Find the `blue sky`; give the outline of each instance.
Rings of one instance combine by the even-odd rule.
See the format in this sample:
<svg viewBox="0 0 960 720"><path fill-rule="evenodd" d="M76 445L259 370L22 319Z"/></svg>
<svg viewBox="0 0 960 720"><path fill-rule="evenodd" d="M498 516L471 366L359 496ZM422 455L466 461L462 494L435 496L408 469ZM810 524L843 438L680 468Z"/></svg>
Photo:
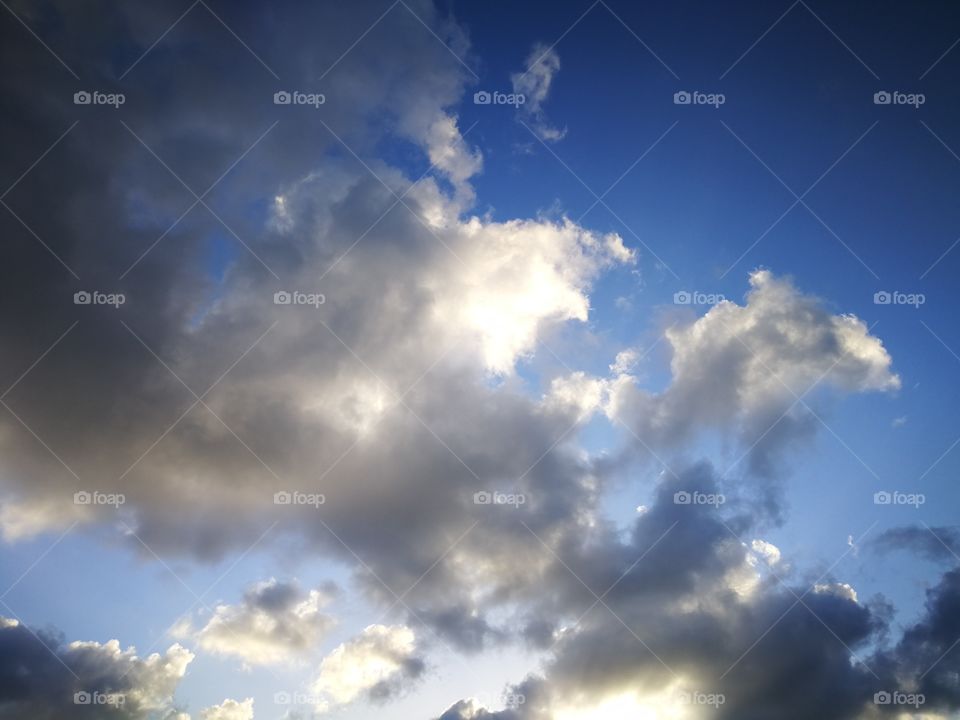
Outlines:
<svg viewBox="0 0 960 720"><path fill-rule="evenodd" d="M291 718L273 695L325 687L327 705L295 707L305 717L405 717L520 720L587 718L629 695L626 716L689 717L648 691L662 669L602 651L603 678L588 682L592 645L620 628L576 626L579 568L614 573L609 612L655 634L693 597L709 598L718 628L775 611L795 587L872 627L862 634L807 607L833 635L809 651L824 668L846 649L850 667L818 692L835 704L799 709L771 680L741 705L736 682L722 686L729 714L874 718L873 691L925 689L932 718L954 717L960 693L903 679L926 660L900 634L938 627L926 600L946 597L956 553L960 335L954 312L960 238L957 12L948 5L772 3L424 3L349 8L208 4L105 8L102 23L57 2L6 7L4 61L25 74L6 89L19 102L4 125L15 141L4 155L9 250L4 333L12 350L2 369L10 399L2 431L9 462L0 475L3 531L0 615L68 641L119 642L145 656L178 642L197 656L157 704L129 707L130 717L250 720L219 704L253 697L256 718ZM298 597L331 581L339 588L322 610L336 621L291 662L272 663L204 641L213 608L232 608L271 577ZM738 498L722 521L701 521L716 575L676 551L691 589L663 580L673 599L652 601L633 585L637 544L669 513L663 493L694 476L697 460L713 464L711 486ZM395 643L411 630L416 648L351 696L342 674L324 684L320 663L360 648L371 624L386 624ZM663 668L682 660L698 683L758 638L747 622L719 659L675 636ZM522 529L481 517L461 499L497 488L531 494ZM722 328L731 320L792 383L822 377L801 400L774 387ZM782 563L765 569L720 547L717 523L778 547ZM0 717L106 711L29 699L0 684ZM260 502L279 489L324 491L323 522ZM129 500L118 512L66 507L67 490L121 489ZM71 105L68 95L82 87L124 91L131 99L118 110ZM60 300L80 289L126 292L121 309L78 307ZM277 290L325 293L319 313L269 303ZM269 104L278 88L326 93L318 109ZM475 91L529 92L524 106L475 104ZM534 616L554 622L550 643L537 645L521 626ZM877 491L923 494L921 507L875 504ZM178 426L183 409L226 370L227 380ZM750 465L766 439L777 438L768 474ZM721 94L721 105L676 104L681 92ZM876 103L882 92L920 94L922 105ZM683 292L721 296L724 304L678 304ZM78 682L72 651L44 646ZM531 696L523 707L501 708L504 687ZM877 293L916 295L922 304L877 303ZM757 425L768 411L797 419L797 426ZM208 199L169 227L226 168ZM741 574L755 573L762 589L740 593ZM622 373L612 368L623 350L640 359ZM618 685L616 663L645 680ZM412 580L409 608L394 595ZM473 695L490 712L455 703ZM671 359L694 354L678 375ZM846 336L849 315L863 322Z"/></svg>

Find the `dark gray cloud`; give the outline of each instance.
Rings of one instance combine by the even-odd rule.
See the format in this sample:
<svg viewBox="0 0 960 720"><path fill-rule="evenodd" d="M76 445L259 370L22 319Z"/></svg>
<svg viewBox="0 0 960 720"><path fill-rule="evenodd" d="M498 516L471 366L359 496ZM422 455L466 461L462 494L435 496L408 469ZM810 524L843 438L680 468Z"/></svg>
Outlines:
<svg viewBox="0 0 960 720"><path fill-rule="evenodd" d="M960 670L960 656L954 652L960 639L960 570L954 569L944 574L936 586L927 591L927 600L923 617L906 630L894 649L882 656L884 662L893 672L900 682L900 686L925 696L925 710L931 712L954 713L960 704L960 686L957 681Z"/></svg>
<svg viewBox="0 0 960 720"><path fill-rule="evenodd" d="M662 480L654 504L635 521L628 541L612 533L599 542L558 543L557 575L550 578L551 598L540 601L540 613L560 620L542 676L524 683L537 701L497 712L465 699L448 710L441 718L548 718L560 708L581 708L585 712L604 712L604 702L626 695L638 702L680 707L681 698L719 696L724 702L707 710L720 718L796 718L823 717L849 720L894 715L902 709L874 703L877 692L924 693L928 699L923 712L947 713L956 707L956 666L949 653L960 634L956 624L956 571L946 574L938 587L929 592L926 614L889 647L891 610L880 600L862 602L851 587L831 576L798 576L776 562L768 567L750 541L758 520L742 513L744 506L734 501L720 507L674 503L674 494L681 491L715 494L721 489L710 466L701 463ZM574 586L590 586L603 603L586 591L579 598ZM544 648L541 629L537 645Z"/></svg>
<svg viewBox="0 0 960 720"><path fill-rule="evenodd" d="M177 644L163 653L140 659L133 648L122 651L116 639L104 644L93 642L76 642L65 644L62 638L48 631L29 628L13 620L0 618L0 718L13 720L27 717L45 720L73 717L89 720L142 720L172 710L172 694L194 655Z"/></svg>
<svg viewBox="0 0 960 720"><path fill-rule="evenodd" d="M957 563L960 550L960 528L953 526L902 526L887 529L869 543L870 547L882 552L903 551L912 552L931 560L953 564Z"/></svg>

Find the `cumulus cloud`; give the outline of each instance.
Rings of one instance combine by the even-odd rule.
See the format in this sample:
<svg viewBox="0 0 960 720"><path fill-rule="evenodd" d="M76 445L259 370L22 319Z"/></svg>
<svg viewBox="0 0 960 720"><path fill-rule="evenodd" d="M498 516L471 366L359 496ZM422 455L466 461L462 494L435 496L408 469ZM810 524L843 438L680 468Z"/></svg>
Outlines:
<svg viewBox="0 0 960 720"><path fill-rule="evenodd" d="M927 611L892 648L881 647L888 616L840 577L801 576L758 527L767 517L733 491L724 505L676 503L677 492L714 497L731 490L729 474L685 457L701 433L715 432L747 454L749 474L774 486L783 473L782 453L817 427L797 398L815 385L828 397L900 387L889 353L861 319L833 313L786 278L756 271L744 303L724 303L664 335L672 353L670 382L662 392L647 390L636 375L637 351L624 349L613 357L608 377L579 371L552 379L543 394L518 391L518 369L559 326L591 320L591 289L602 275L638 261L621 239L564 219L483 217L472 214L473 178L484 167L452 110L464 95L465 71L409 11L390 13L355 50L338 61L342 23L369 27L368 7L320 3L296 14L277 7L257 49L271 60L295 41L304 53L281 71L290 86L307 87L335 61L322 114L294 113L268 102L277 87L268 72L245 83L223 83L219 70L235 38L208 35L185 23L164 40L164 53L190 53L192 70L176 90L127 106L125 122L190 185L202 190L249 150L207 198L231 231L200 206L171 227L193 200L129 131L85 120L51 154L57 173L27 176L5 199L72 270L65 269L7 213L0 276L1 373L13 383L0 419L0 523L8 540L66 527L113 528L119 518L132 530L121 538L165 557L217 560L256 541L276 522L270 542L293 541L311 558L365 559L356 585L372 603L390 608L402 589L405 603L452 647L469 652L520 638L545 655L542 670L510 690L524 702L492 710L466 698L443 713L443 719L506 720L638 715L655 703L672 708L686 689L725 694L717 718L854 718L871 713L871 693L894 686L923 686L939 708L956 707L955 663L949 658L924 678L920 672L955 640L956 578L949 573L929 595ZM112 642L69 644L6 620L0 626L0 718L85 716L71 701L76 691L123 692L127 718L174 711L171 697L193 655L178 645L144 659ZM220 604L198 629L181 627L200 649L255 665L296 661L326 635L328 593L270 579L251 588L237 604ZM323 658L311 688L331 706L395 697L424 673L425 651L409 626L371 625ZM51 63L30 76L7 73L0 84L13 109L2 124L10 162L23 170L74 120L73 82ZM154 38L123 3L96 17L69 2L50 3L55 48L83 63L84 78L113 88L117 47L145 48ZM672 469L653 479L647 465L589 455L569 431L598 413L628 426L641 442L630 451L667 458ZM513 82L528 97L520 116L546 141L563 136L542 114L560 59L538 46ZM624 529L604 516L604 502L615 472L628 476L629 490L654 494ZM420 181L376 157L384 141L408 140L433 167ZM464 36L426 0L406 3L451 47L463 48ZM86 287L123 291L129 300L117 311L72 304L73 293ZM165 87L166 67L149 56L119 88ZM0 25L6 52L29 55L35 41L13 22ZM263 7L238 3L230 22L254 28L268 21ZM226 700L201 718L250 717L253 702ZM123 493L120 508L73 502L82 490ZM274 303L275 292L323 293L317 306ZM214 238L226 232L246 244L220 264ZM323 494L324 503L274 503L277 492ZM512 506L474 502L494 490L525 499ZM284 133L263 133L279 120Z"/></svg>
<svg viewBox="0 0 960 720"><path fill-rule="evenodd" d="M209 707L201 711L199 716L200 720L253 720L254 716L254 701L251 697L242 701L238 701L231 699L227 699L222 703L218 705Z"/></svg>
<svg viewBox="0 0 960 720"><path fill-rule="evenodd" d="M422 675L425 661L418 655L414 633L410 628L403 626L370 625L363 630L361 634L337 647L321 662L318 676L312 686L313 691L337 705L347 704L361 697L376 701L383 701L406 689L410 683Z"/></svg>
<svg viewBox="0 0 960 720"><path fill-rule="evenodd" d="M876 679L863 663L851 663L851 651L873 667L867 648L883 624L874 611L859 602L849 586L826 578L814 587L787 575L786 586L750 561L751 548L740 539L755 522L743 509L676 503L673 496L681 488L706 494L717 492L717 479L711 467L701 464L663 478L652 507L634 520L628 539L611 530L580 544L563 537L550 545L561 561L544 583L553 589L551 600L541 600L542 612L571 620L553 643L543 676L530 678L510 691L529 700L515 707L496 711L477 708L465 701L450 708L442 718L572 718L686 711L684 693L723 694L726 702L715 710L720 718L853 718L872 707L872 693L893 680L879 671ZM591 610L591 594L583 591L584 583L604 599ZM757 546L773 557L772 547Z"/></svg>
<svg viewBox="0 0 960 720"><path fill-rule="evenodd" d="M566 128L561 129L551 125L546 116L543 107L550 92L554 77L560 69L560 58L554 49L541 44L536 44L532 48L527 58L524 70L511 75L513 92L525 95L525 102L520 108L521 119L535 132L540 139L550 142L562 139L566 133Z"/></svg>
<svg viewBox="0 0 960 720"><path fill-rule="evenodd" d="M48 632L27 627L15 620L0 617L0 718L13 720L28 717L37 720L57 720L64 717L97 719L107 717L125 720L146 720L155 713L172 710L173 694L195 655L176 643L162 654L156 653L144 658L137 656L135 648L121 649L119 641L64 643L61 638Z"/></svg>
<svg viewBox="0 0 960 720"><path fill-rule="evenodd" d="M900 378L892 371L892 359L881 342L856 316L830 314L818 299L800 292L789 279L777 277L762 269L750 275L751 288L743 305L725 300L691 323L669 327L663 334L672 354L670 383L662 392L649 392L631 372L637 356L632 348L618 353L608 378L592 376L580 371L554 379L549 396L553 402L577 408L578 412L604 412L612 421L625 425L637 442L637 450L660 457L682 449L709 430L736 442L741 450L734 467L744 460L749 473L772 482L779 478L782 453L813 434L820 423L819 402L825 396L874 391L894 391L900 387ZM777 515L776 482L761 486L767 510Z"/></svg>
<svg viewBox="0 0 960 720"><path fill-rule="evenodd" d="M350 53L330 76L322 133L314 120L271 104L274 79L254 73L244 88L217 80L221 43L185 24L165 40L166 53L199 46L203 51L177 94L142 112L131 105L124 121L189 184L205 188L279 119L284 139L268 134L234 169L207 199L245 242L213 279L203 255L219 222L200 207L163 235L191 199L130 133L81 122L50 159L74 174L54 177L48 191L64 198L59 216L33 204L28 179L7 198L83 279L81 286L28 238L6 248L9 272L0 291L12 300L28 290L45 299L29 324L12 311L0 319L9 342L0 369L14 380L56 340L37 328L65 328L82 319L5 398L42 444L10 413L0 416L0 446L6 448L0 518L8 540L66 527L127 524L130 548L212 561L255 541L273 521L282 521L268 541L286 536L330 557L352 557L316 519L316 513L392 587L409 587L474 519L473 493L520 476L529 491L551 487L544 523L560 515L562 505L584 492L579 461L563 466L571 446L563 442L533 467L570 422L564 409L544 412L537 400L491 385L490 376L507 377L536 349L539 337L560 323L588 320L590 287L604 271L636 260L617 235L593 232L568 220L493 220L463 215L468 179L481 168L479 154L466 143L449 108L463 95L464 71L410 14L397 9L370 36L379 51ZM476 613L478 600L454 580L477 571L459 557L436 568L408 600L453 635L476 645L489 632ZM253 606L222 606L199 635L200 649L271 663L283 655ZM51 97L49 115L8 118L8 137L56 137L75 115L71 84L53 72L34 84L7 77L3 88L28 112L38 91ZM396 118L396 131L417 144L436 168L418 183L374 157L384 107ZM296 12L271 18L285 44L311 26L314 69L334 62L323 37L353 13L315 6L311 22ZM109 56L117 41L66 2L51 6L75 31L58 46L78 57ZM83 312L70 301L80 287L110 287L130 298L116 314ZM292 490L324 493L328 502L320 511L273 505L273 493ZM327 302L319 309L274 305L274 292L294 289L324 292ZM81 489L123 493L121 508L73 503ZM454 35L425 1L409 5L444 38ZM163 75L150 56L130 74L138 87ZM284 81L305 87L316 72L286 67ZM131 16L120 6L101 22L115 29L128 26ZM4 25L12 51L31 53L30 42ZM257 26L258 11L244 6L230 20ZM264 198L274 201L270 218L246 211ZM201 406L183 385L199 394L212 387ZM272 39L257 49L270 58ZM469 414L450 405L457 396ZM370 582L375 601L384 589ZM82 51L69 43L86 38ZM70 213L83 204L83 219Z"/></svg>
<svg viewBox="0 0 960 720"><path fill-rule="evenodd" d="M619 384L611 401L611 412L640 430L644 437L657 436L685 439L696 426L723 426L735 421L746 444L758 440L770 424L821 383L842 392L886 391L899 389L900 379L891 370L892 360L880 340L871 334L864 322L851 315L831 315L817 299L800 293L788 279L775 277L770 271L760 270L750 274L751 289L744 305L723 301L690 325L669 328L665 334L672 351L670 388L655 397L628 383ZM755 466L762 466L771 452L767 445L755 452Z"/></svg>
<svg viewBox="0 0 960 720"><path fill-rule="evenodd" d="M487 223L475 217L461 227L462 239L455 247L462 247L463 268L445 268L445 277L428 281L435 290L435 297L443 299L435 310L438 321L455 334L466 333L465 340L479 349L486 369L500 373L511 373L518 359L534 350L537 338L548 324L571 320L587 321L589 309L588 288L601 271L614 265L633 263L634 255L616 234L601 235L585 230L566 218L561 222L518 220L501 223Z"/></svg>
<svg viewBox="0 0 960 720"><path fill-rule="evenodd" d="M308 653L315 648L335 623L333 618L323 613L322 609L331 601L336 588L332 586L303 592L296 583L284 583L272 578L250 587L239 605L220 604L214 608L212 616L202 628L194 631L188 625L180 627L179 633L196 640L199 648L213 654L237 657L248 665L265 665L303 660Z"/></svg>

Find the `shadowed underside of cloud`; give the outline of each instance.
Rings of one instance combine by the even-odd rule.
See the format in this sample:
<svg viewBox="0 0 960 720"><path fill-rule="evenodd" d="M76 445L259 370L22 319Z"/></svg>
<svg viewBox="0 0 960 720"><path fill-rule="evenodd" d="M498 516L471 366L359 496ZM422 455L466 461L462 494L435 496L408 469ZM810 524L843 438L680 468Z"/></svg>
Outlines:
<svg viewBox="0 0 960 720"><path fill-rule="evenodd" d="M869 543L870 547L882 552L903 551L912 552L931 560L942 561L952 564L960 561L960 527L953 526L941 527L901 526L886 530Z"/></svg>
<svg viewBox="0 0 960 720"><path fill-rule="evenodd" d="M38 720L58 720L65 717L87 718L93 720L108 718L137 720L170 708L172 695L195 655L179 645L173 645L165 653L139 658L133 648L122 650L116 639L103 644L92 642L73 642L65 645L60 638L27 627L14 620L0 618L0 718L18 720L27 717Z"/></svg>
<svg viewBox="0 0 960 720"><path fill-rule="evenodd" d="M184 618L174 634L181 639L189 638L196 641L199 648L211 653L239 658L246 666L299 662L317 646L335 623L334 619L321 611L331 600L337 590L333 585L303 593L296 583L286 583L271 579L257 584L247 591L239 605L219 604L213 611L212 615L200 629L192 629L190 618Z"/></svg>
<svg viewBox="0 0 960 720"><path fill-rule="evenodd" d="M439 719L543 720L628 714L687 718L692 698L722 697L722 703L701 708L703 718L820 718L855 719L905 716L902 706L875 704L877 693L922 694L924 718L947 718L956 710L958 659L949 654L960 636L958 571L948 572L938 586L929 591L926 610L893 646L885 644L889 614L883 604L862 603L851 587L829 576L799 578L758 556L747 538L752 521L744 516L672 502L678 487L705 493L718 491L710 467L698 466L663 484L654 505L635 523L629 552L618 554L611 543L592 554L563 553L563 562L604 600L599 604L584 596L572 615L576 621L556 629L545 670L508 690L508 696L526 701L499 711L485 708L468 698L450 707ZM548 603L554 617L562 614L556 604ZM563 587L563 578L556 577L551 587ZM656 543L667 531L669 539Z"/></svg>
<svg viewBox="0 0 960 720"><path fill-rule="evenodd" d="M338 646L321 662L318 675L312 686L313 691L329 705L344 705L364 696L375 702L383 703L406 690L409 685L423 674L425 667L424 661L418 654L414 633L410 628L402 626L369 625L356 637Z"/></svg>

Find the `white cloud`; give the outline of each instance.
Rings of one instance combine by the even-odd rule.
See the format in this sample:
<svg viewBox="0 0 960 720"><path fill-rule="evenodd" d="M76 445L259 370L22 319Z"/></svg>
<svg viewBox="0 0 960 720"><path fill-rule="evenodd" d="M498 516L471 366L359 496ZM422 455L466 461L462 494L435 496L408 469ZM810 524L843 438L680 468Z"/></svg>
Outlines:
<svg viewBox="0 0 960 720"><path fill-rule="evenodd" d="M104 677L109 673L119 673L130 678L131 687L123 692L126 701L145 711L160 710L169 706L174 691L186 672L187 667L195 657L193 653L178 644L172 645L164 654L154 653L145 658L139 658L134 647L122 651L118 640L114 639L103 644L92 641L76 641L67 645L64 656L68 666L86 669L99 668L95 671Z"/></svg>
<svg viewBox="0 0 960 720"><path fill-rule="evenodd" d="M254 701L251 697L239 702L232 699L226 699L219 705L208 707L200 712L200 720L253 720L254 716Z"/></svg>
<svg viewBox="0 0 960 720"><path fill-rule="evenodd" d="M332 600L330 590L311 590L304 595L294 583L283 583L272 579L255 584L246 594L239 605L217 605L209 621L197 632L190 631L189 624L179 627L176 632L194 637L201 649L214 654L238 657L250 665L266 665L303 660L305 655L314 649L334 623L334 619L320 611Z"/></svg>
<svg viewBox="0 0 960 720"><path fill-rule="evenodd" d="M749 557L753 558L757 557L762 558L767 565L774 566L780 563L781 559L781 552L779 548L771 543L760 539L753 539L750 544L750 549L756 554Z"/></svg>
<svg viewBox="0 0 960 720"><path fill-rule="evenodd" d="M334 704L346 704L364 695L374 699L384 699L402 689L404 683L414 679L422 673L423 667L422 661L418 658L414 633L410 628L403 626L370 625L358 636L334 649L321 663L318 676L312 686L314 693L330 698Z"/></svg>
<svg viewBox="0 0 960 720"><path fill-rule="evenodd" d="M609 385L608 381L591 376L580 370L567 375L552 379L549 391L545 398L545 402L548 406L567 411L578 417L584 417L588 416L603 406L607 401Z"/></svg>
<svg viewBox="0 0 960 720"><path fill-rule="evenodd" d="M489 222L473 217L459 227L459 236L453 245L459 259L449 260L428 276L427 282L437 300L434 312L444 331L453 338L460 337L477 347L487 369L497 373L511 373L518 359L534 351L540 331L549 324L570 320L587 321L590 306L587 292L591 282L603 270L615 264L635 262L635 255L616 234L599 235L586 230L566 218L561 222L514 220L501 223Z"/></svg>
<svg viewBox="0 0 960 720"><path fill-rule="evenodd" d="M63 717L95 717L89 714L78 714L78 694L88 699L99 698L95 705L111 717L138 720L168 715L172 711L174 693L195 655L178 644L171 645L165 652L139 657L135 647L122 649L117 639L104 642L78 641L63 645L58 635L43 629L33 629L11 619L0 617L0 657L4 658L0 696L0 718L29 718L37 720L58 720ZM90 705L92 709L95 703L79 700L80 705Z"/></svg>
<svg viewBox="0 0 960 720"><path fill-rule="evenodd" d="M819 583L814 586L814 592L817 594L823 594L832 595L855 603L859 602L856 590L848 583L833 582L831 583Z"/></svg>
<svg viewBox="0 0 960 720"><path fill-rule="evenodd" d="M482 170L482 156L480 152L469 147L461 135L456 117L441 113L427 128L424 144L430 162L447 177L455 188L457 198L461 203L466 204L473 199L473 192L468 183L469 179Z"/></svg>
<svg viewBox="0 0 960 720"><path fill-rule="evenodd" d="M560 68L560 60L556 50L537 43L532 49L526 60L526 66L524 71L510 75L514 93L522 93L525 97L525 103L520 107L521 117L543 141L558 141L564 137L566 130L553 127L548 121L543 111L542 107L548 97L554 77Z"/></svg>
<svg viewBox="0 0 960 720"><path fill-rule="evenodd" d="M771 455L805 430L792 414L804 409L796 400L818 386L846 393L895 390L900 387L900 378L891 371L892 361L881 341L854 315L831 315L816 298L802 294L791 282L764 270L750 274L751 289L743 306L726 300L689 325L667 329L665 335L672 350L670 385L661 394L648 393L626 376L611 381L607 414L628 424L647 444L663 446L677 445L701 429L711 428L738 433L760 470L769 464ZM769 432L780 417L778 432Z"/></svg>

